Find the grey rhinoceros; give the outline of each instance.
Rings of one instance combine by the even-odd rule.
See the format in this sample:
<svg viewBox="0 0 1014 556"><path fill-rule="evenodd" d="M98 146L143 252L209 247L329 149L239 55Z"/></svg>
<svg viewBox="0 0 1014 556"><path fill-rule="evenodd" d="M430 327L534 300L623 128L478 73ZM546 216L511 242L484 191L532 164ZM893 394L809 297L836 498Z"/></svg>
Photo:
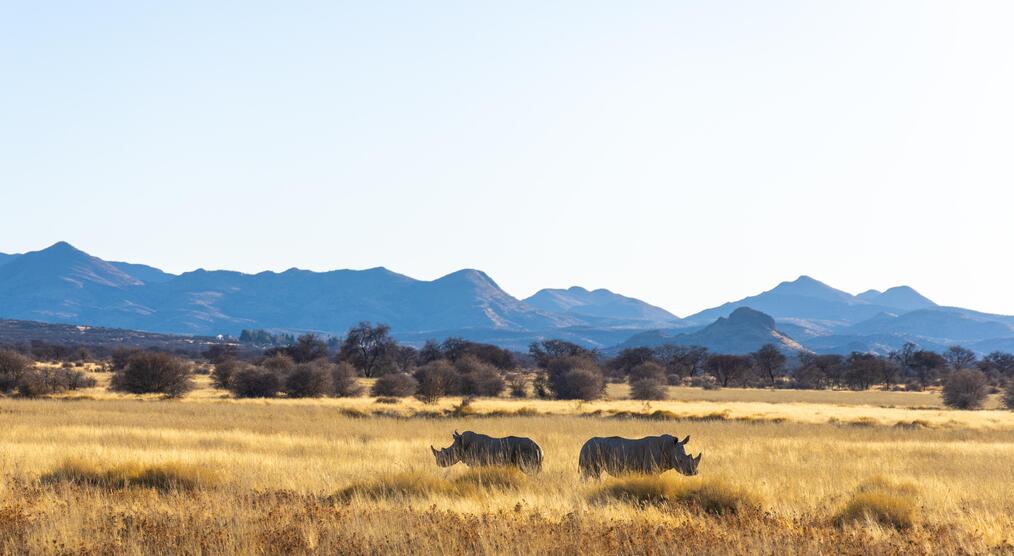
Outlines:
<svg viewBox="0 0 1014 556"><path fill-rule="evenodd" d="M668 434L637 439L630 439L619 437L595 437L588 440L582 447L579 457L579 467L583 479L592 478L599 478L603 471L615 476L627 473L660 474L672 468L684 475L696 475L702 453L693 458L685 452L684 447L689 442L689 435L681 441Z"/></svg>
<svg viewBox="0 0 1014 556"><path fill-rule="evenodd" d="M526 473L535 473L541 470L543 455L541 448L530 438L512 436L497 438L469 431L459 434L456 430L453 434L453 442L450 447L438 450L431 446L431 450L439 466L448 467L460 461L469 466L492 466L497 465L517 467Z"/></svg>

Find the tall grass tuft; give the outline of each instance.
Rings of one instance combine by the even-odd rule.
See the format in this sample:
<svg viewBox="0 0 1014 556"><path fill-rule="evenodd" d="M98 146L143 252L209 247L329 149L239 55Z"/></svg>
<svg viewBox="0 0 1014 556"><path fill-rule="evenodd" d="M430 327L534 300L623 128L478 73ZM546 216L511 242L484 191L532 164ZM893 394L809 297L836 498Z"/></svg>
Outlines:
<svg viewBox="0 0 1014 556"><path fill-rule="evenodd" d="M679 478L669 475L629 475L622 477L609 479L602 485L593 489L590 495L591 502L604 503L614 500L645 505L680 505L699 510L712 515L724 515L761 509L762 505L758 495L721 479Z"/></svg>
<svg viewBox="0 0 1014 556"><path fill-rule="evenodd" d="M376 499L426 498L431 496L460 497L481 496L493 491L502 491L517 490L528 483L528 478L519 470L506 467L476 467L467 470L459 476L449 479L421 471L414 471L391 473L349 485L336 493L333 498L337 501L346 502L354 498Z"/></svg>
<svg viewBox="0 0 1014 556"><path fill-rule="evenodd" d="M191 490L216 486L221 483L221 476L216 470L206 467L181 463L143 464L135 462L121 463L110 467L79 459L68 459L55 469L43 475L40 479L43 484L68 483L110 489L141 488L152 488L160 491Z"/></svg>
<svg viewBox="0 0 1014 556"><path fill-rule="evenodd" d="M917 516L917 504L918 490L914 484L894 481L880 476L875 476L860 484L844 507L835 514L834 522L839 526L850 523L872 522L902 530L911 528L915 523Z"/></svg>
<svg viewBox="0 0 1014 556"><path fill-rule="evenodd" d="M458 494L458 490L451 482L432 474L418 471L410 471L385 474L375 478L351 484L337 492L334 496L338 501L346 501L356 498L376 499L399 498L423 498L436 495L453 496Z"/></svg>
<svg viewBox="0 0 1014 556"><path fill-rule="evenodd" d="M517 468L498 466L489 467L478 467L470 468L461 475L453 479L454 484L463 491L472 489L499 490L517 490L528 483L528 477Z"/></svg>

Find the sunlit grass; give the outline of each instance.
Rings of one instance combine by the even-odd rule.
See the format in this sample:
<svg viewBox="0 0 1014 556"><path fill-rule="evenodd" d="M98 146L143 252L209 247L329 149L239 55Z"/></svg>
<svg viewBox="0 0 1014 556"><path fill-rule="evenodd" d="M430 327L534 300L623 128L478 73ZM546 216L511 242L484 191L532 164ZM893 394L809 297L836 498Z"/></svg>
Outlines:
<svg viewBox="0 0 1014 556"><path fill-rule="evenodd" d="M1008 485L1014 484L1014 413L791 402L637 402L619 400L584 403L536 400L477 399L466 416L452 416L458 398L429 405L410 399L379 405L372 398L301 400L231 400L210 391L178 401L119 396L81 401L0 399L0 516L18 527L0 525L0 552L38 552L58 541L81 551L152 553L148 539L166 539L202 552L195 538L213 539L203 552L298 552L301 546L319 551L408 552L405 535L418 539L415 553L444 546L449 553L516 545L534 551L560 549L548 536L580 544L611 527L629 543L655 542L662 529L705 552L771 552L776 545L790 552L834 552L841 545L900 547L943 526L953 536L933 543L979 552L1014 541L1014 501ZM642 483L581 482L576 459L582 443L590 436L638 437L664 433L692 437L689 450L704 453L699 476L690 478L670 472ZM436 467L428 446L448 446L453 430L531 436L545 451L543 472L530 478L515 471ZM218 479L169 488L150 469L212 470ZM124 515L133 515L148 528L114 534L124 546L91 546L101 531L117 531ZM616 553L616 546L603 541L586 552ZM452 535L454 527L467 529L467 543ZM736 550L706 549L715 542L727 543ZM913 514L898 500L915 502ZM354 537L361 550L348 549Z"/></svg>

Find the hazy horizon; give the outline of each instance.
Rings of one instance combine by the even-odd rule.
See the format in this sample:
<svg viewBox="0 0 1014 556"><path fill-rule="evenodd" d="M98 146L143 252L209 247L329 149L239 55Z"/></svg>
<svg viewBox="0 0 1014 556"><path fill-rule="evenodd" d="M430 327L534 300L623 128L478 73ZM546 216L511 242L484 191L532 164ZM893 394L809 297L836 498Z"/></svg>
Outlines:
<svg viewBox="0 0 1014 556"><path fill-rule="evenodd" d="M542 288L604 288L686 315L807 275L850 293L907 284L939 304L1014 315L1014 262L1010 259L1014 134L1014 38L1009 30L1014 4L913 2L818 5L803 2L615 5L610 3L440 4L217 6L193 1L158 7L118 1L99 5L23 5L0 7L0 68L7 79L0 96L0 189L5 212L0 222L0 253L32 252L62 240L103 259L147 264L175 273L201 268L246 271L377 267L428 280L462 268L482 269L510 294L522 299Z"/></svg>
<svg viewBox="0 0 1014 556"><path fill-rule="evenodd" d="M350 268L327 268L311 269L295 265L279 269L264 269L249 271L226 268L196 267L178 271L171 271L145 261L135 261L104 257L91 252L69 241L61 240L75 248L109 262L122 262L148 265L176 275L199 270L214 271L236 271L248 274L255 274L266 271L278 273L292 269L322 272L337 270L353 270L360 271L378 267ZM918 287L911 284L897 284L881 288L867 288L855 291L844 290L818 276L804 274L781 279L776 283L760 286L754 291L739 297L729 298L715 305L727 302L733 302L745 297L761 293L771 289L783 282L791 282L804 277L815 279L829 286L853 295L857 295L873 289L882 292L894 286L908 286L925 295ZM576 286L591 291L599 289L605 289L617 294L634 297L650 304L659 306L682 319L714 306L704 306L683 314L677 313L648 299L635 296L604 286L589 286L578 282L564 286L546 286L546 289L565 289ZM378 265L392 272L421 280L434 280L461 270L471 269L487 272L481 268L469 267L456 268L432 277L421 277L412 275L384 265ZM538 290L524 295L520 295L503 287L495 275L488 276L508 293L518 299L528 298ZM999 314L999 312L975 307L965 307L982 312ZM13 253L0 250L0 253L20 255L24 253ZM939 305L950 306L933 299L929 298ZM37 251L53 246L49 245L32 251Z"/></svg>

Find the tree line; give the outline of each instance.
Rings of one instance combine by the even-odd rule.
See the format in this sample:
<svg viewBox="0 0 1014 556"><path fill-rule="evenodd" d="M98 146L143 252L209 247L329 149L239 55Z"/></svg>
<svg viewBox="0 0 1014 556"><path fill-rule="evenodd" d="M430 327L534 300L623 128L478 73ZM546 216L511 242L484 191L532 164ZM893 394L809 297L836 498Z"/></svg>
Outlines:
<svg viewBox="0 0 1014 556"><path fill-rule="evenodd" d="M324 339L311 333L295 337L248 330L241 337L265 347L252 351L235 344L212 344L201 355L205 367L173 354L118 347L108 355L108 368L114 373L111 388L127 392L157 392L170 396L182 395L192 387L193 370L209 372L216 386L230 391L237 397L289 397L354 396L364 393L359 378L371 378L370 394L381 397L414 396L428 403L445 396L502 396L589 400L603 398L608 383L628 383L632 399L665 400L670 385L687 385L705 388L744 387L866 390L875 386L916 391L935 386L943 387L945 402L955 407L977 408L988 394L1006 386L1010 400L1014 402L1014 354L994 352L980 358L964 347L954 345L943 354L921 349L911 342L885 356L857 351L847 355L802 353L788 355L770 343L749 354L714 353L700 346L667 345L624 349L612 356L564 340L545 340L531 344L526 354L459 338L428 342L417 348L396 342L387 325L364 322L352 327L344 337ZM79 362L90 355L85 351L34 343L29 354L61 357ZM6 371L0 358L0 391L18 391L16 375ZM58 384L62 381L51 377L40 382ZM63 382L74 384L81 382L64 376ZM24 391L46 391L25 386Z"/></svg>

